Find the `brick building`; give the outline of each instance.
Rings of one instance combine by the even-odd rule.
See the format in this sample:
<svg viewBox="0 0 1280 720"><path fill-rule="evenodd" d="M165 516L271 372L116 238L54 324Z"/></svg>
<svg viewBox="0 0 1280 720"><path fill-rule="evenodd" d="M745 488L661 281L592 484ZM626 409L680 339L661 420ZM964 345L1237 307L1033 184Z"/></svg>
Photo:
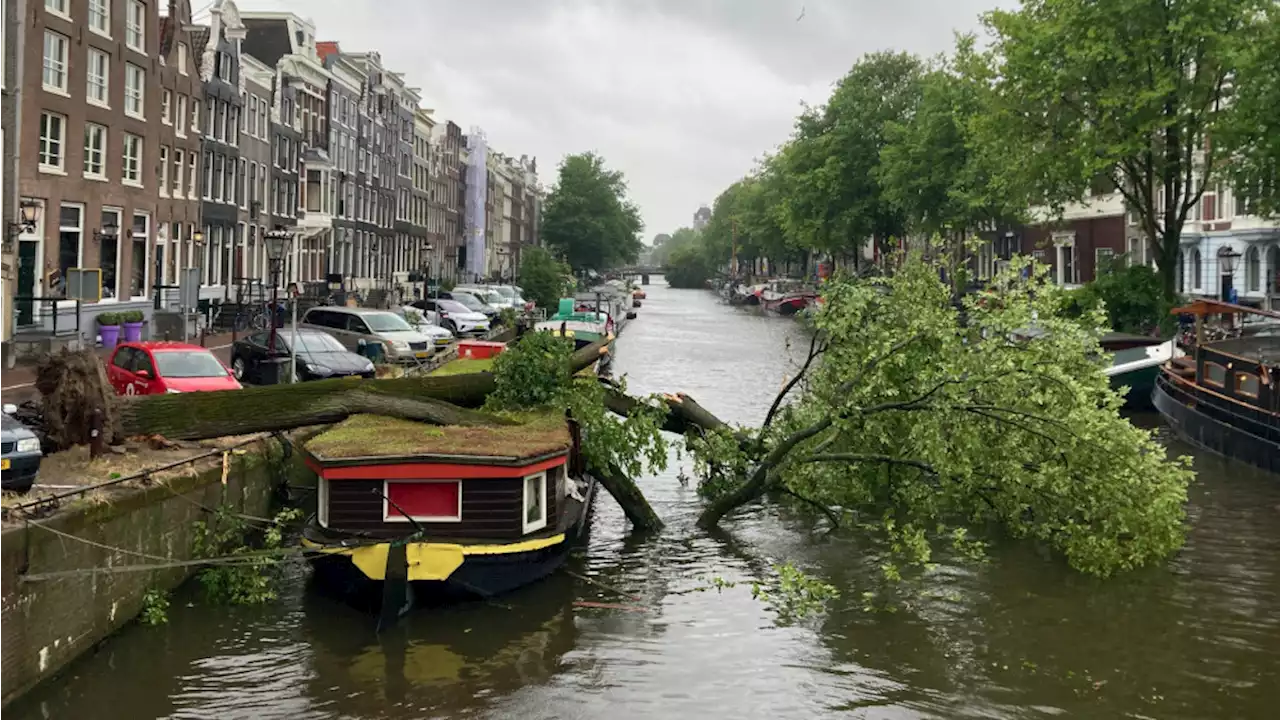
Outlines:
<svg viewBox="0 0 1280 720"><path fill-rule="evenodd" d="M189 0L169 0L166 12L160 19L158 53L162 62L158 64L156 76L160 100L159 148L156 164L158 170L156 223L155 276L160 285L172 286L178 284L181 268L200 266L194 243L194 232L201 227L201 202L199 192L199 161L201 154L201 135L192 128L191 115L193 103L201 103L204 93L192 49L191 19L192 9ZM170 289L163 296L171 302L176 302L177 291Z"/></svg>

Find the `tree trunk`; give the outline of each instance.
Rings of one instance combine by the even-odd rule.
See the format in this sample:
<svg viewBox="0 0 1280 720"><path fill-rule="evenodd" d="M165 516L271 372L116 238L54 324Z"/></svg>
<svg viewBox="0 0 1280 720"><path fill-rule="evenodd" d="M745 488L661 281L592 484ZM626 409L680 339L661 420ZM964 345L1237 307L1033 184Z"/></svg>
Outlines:
<svg viewBox="0 0 1280 720"><path fill-rule="evenodd" d="M335 380L246 388L241 390L142 396L120 403L120 424L124 435L159 435L172 439L192 440L290 430L299 427L337 422L354 413L374 413L444 424L501 424L505 421L491 415L462 409L480 407L496 386L492 373L472 373L448 376L399 378L370 381ZM577 351L570 357L570 370L575 373L593 364L607 353L607 338Z"/></svg>
<svg viewBox="0 0 1280 720"><path fill-rule="evenodd" d="M118 404L116 393L108 381L103 363L92 350L71 351L64 348L60 352L43 355L37 363L35 385L42 397L42 430L59 449L68 449L76 445L91 444L96 429L101 441L109 443L119 437L115 410ZM101 428L95 428L92 421L95 411L101 413Z"/></svg>
<svg viewBox="0 0 1280 720"><path fill-rule="evenodd" d="M648 502L634 480L628 477L616 466L605 469L590 467L590 471L617 502L627 518L635 528L647 531L660 530L664 524Z"/></svg>

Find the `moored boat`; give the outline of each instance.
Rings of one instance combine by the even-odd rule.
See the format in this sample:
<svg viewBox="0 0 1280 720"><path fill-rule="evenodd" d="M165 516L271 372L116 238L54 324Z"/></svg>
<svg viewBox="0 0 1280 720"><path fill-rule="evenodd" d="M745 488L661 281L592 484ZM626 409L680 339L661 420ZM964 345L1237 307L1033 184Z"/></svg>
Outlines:
<svg viewBox="0 0 1280 720"><path fill-rule="evenodd" d="M603 312L579 303L574 298L562 298L559 304L558 312L546 320L535 324L536 330L571 338L575 344L575 349L579 349L605 338L616 332L616 322L608 312Z"/></svg>
<svg viewBox="0 0 1280 720"><path fill-rule="evenodd" d="M1125 397L1125 407L1131 409L1151 409L1154 386L1161 367L1167 362L1183 354L1177 347L1175 341L1156 338L1118 333L1112 333L1102 337L1099 342L1103 349L1112 353L1112 364L1103 371L1110 379L1112 388L1128 387L1129 391Z"/></svg>
<svg viewBox="0 0 1280 720"><path fill-rule="evenodd" d="M1280 473L1280 360L1280 335L1260 333L1205 342L1204 320L1211 315L1225 314L1233 318L1233 327L1243 327L1243 316L1256 316L1280 319L1280 313L1209 300L1201 300L1173 311L1180 315L1194 315L1196 322L1196 341L1184 356L1165 363L1156 379L1153 402L1168 424L1182 439L1205 450L1275 473Z"/></svg>
<svg viewBox="0 0 1280 720"><path fill-rule="evenodd" d="M416 605L443 600L491 597L539 580L558 568L587 523L597 482L583 471L575 432L561 414L527 416L520 424L495 426L439 426L371 415L356 415L305 442L302 456L318 477L318 509L302 537L320 584L358 607L377 611L384 625Z"/></svg>

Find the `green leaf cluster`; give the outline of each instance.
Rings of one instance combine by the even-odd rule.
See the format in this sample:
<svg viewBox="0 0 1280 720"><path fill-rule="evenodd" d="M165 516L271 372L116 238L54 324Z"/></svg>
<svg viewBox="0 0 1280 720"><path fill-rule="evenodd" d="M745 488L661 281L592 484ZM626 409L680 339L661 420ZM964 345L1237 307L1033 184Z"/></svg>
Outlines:
<svg viewBox="0 0 1280 720"><path fill-rule="evenodd" d="M636 260L643 246L639 234L643 228L637 207L627 198L625 180L621 172L609 169L600 155L590 152L565 156L560 166L557 184L549 194L545 204L540 232L544 241L562 255L575 272L600 271Z"/></svg>
<svg viewBox="0 0 1280 720"><path fill-rule="evenodd" d="M1175 320L1171 314L1172 304L1163 295L1160 276L1148 266L1140 265L1126 266L1123 259L1114 260L1112 268L1100 268L1096 278L1078 289L1065 292L1065 311L1069 316L1078 317L1089 311L1101 310L1106 313L1108 323L1115 331L1146 335L1158 330L1167 336L1172 331Z"/></svg>
<svg viewBox="0 0 1280 720"><path fill-rule="evenodd" d="M559 299L565 296L567 278L571 273L569 266L545 248L535 246L522 249L518 279L518 283L523 290L527 299L535 302L537 306L550 309L557 307Z"/></svg>

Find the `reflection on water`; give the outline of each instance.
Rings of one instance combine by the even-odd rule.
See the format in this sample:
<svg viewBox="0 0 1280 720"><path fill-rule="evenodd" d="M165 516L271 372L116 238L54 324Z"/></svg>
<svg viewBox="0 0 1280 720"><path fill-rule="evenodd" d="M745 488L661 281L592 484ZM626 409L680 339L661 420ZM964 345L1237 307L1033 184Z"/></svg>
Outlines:
<svg viewBox="0 0 1280 720"><path fill-rule="evenodd" d="M677 482L678 459L667 472L642 483L669 528L651 539L630 536L622 514L606 495L597 506L589 542L572 560L573 569L638 598L626 599L564 575L491 603L417 613L394 632L377 637L368 618L307 592L305 568L295 569L279 603L263 608L212 608L175 602L167 627L129 629L10 711L13 718L458 718L807 718L839 716L878 718L1024 718L1062 715L1096 718L1273 718L1280 672L1280 480L1212 458L1198 457L1199 482L1191 490L1189 545L1168 565L1105 582L1078 576L1026 544L997 548L987 564L941 561L900 598L894 613L864 611L860 594L878 580L878 562L856 539L810 533L808 520L777 508L755 507L732 518L727 535L696 531L697 493ZM635 393L684 390L730 422L757 423L808 342L796 323L719 305L710 293L671 290L655 283L639 315L619 339L617 366ZM845 591L828 616L807 626L778 629L745 587L690 593L708 576L750 581L774 561L786 559L810 569ZM574 607L575 598L633 605L645 612ZM1138 415L1134 421L1153 426L1157 418Z"/></svg>

